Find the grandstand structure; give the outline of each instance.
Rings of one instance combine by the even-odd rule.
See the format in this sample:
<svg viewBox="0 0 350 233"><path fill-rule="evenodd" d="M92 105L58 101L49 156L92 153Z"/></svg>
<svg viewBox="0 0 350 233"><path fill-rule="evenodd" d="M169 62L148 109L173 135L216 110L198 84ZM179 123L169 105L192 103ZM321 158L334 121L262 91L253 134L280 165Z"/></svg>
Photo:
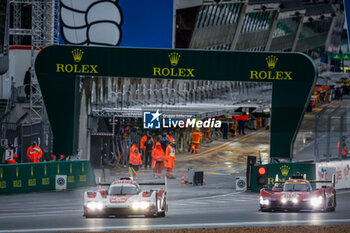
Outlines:
<svg viewBox="0 0 350 233"><path fill-rule="evenodd" d="M277 51L306 53L319 62L321 56L328 52L338 51L345 19L343 0L175 0L174 48L216 50ZM263 112L270 107L271 85L259 83L198 81L183 81L115 78L81 77L81 100L79 138L79 149L83 149L85 158L90 158L90 154L98 153L105 143L102 134L115 132L111 129L112 118L117 117L117 124L124 126L128 125L141 127L141 110L159 107L170 113L185 113L199 118L204 117L213 117L219 115L231 114L238 109L254 109L259 112ZM11 48L21 48L30 49L30 61L28 65L33 67L36 55L43 48L50 45L59 43L59 0L9 0L10 38L10 54ZM27 110L27 123L34 124L47 121L39 86L32 71L32 84L30 99ZM39 132L43 140L47 137L49 126L44 123L44 129ZM225 98L225 106L220 109L214 101ZM22 116L23 112L15 119L9 119L8 122L18 122ZM6 128L2 127L2 135L6 137ZM14 77L20 82L25 73L20 77ZM2 94L3 99L11 96ZM3 75L10 79L10 73ZM195 105L199 107L194 114ZM98 164L100 158L94 158ZM10 85L3 82L1 86ZM45 151L50 154L49 147ZM23 145L29 142L22 142Z"/></svg>

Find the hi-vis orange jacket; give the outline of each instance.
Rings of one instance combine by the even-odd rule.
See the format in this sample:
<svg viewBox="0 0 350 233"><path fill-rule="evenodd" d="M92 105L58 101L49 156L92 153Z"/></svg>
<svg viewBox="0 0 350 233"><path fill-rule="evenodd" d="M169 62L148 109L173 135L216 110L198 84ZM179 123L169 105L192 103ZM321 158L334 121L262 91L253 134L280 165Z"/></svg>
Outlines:
<svg viewBox="0 0 350 233"><path fill-rule="evenodd" d="M35 163L41 162L40 161L41 156L42 158L42 151L40 147L36 145L34 146L32 145L28 148L27 153L27 157L29 158L30 162Z"/></svg>
<svg viewBox="0 0 350 233"><path fill-rule="evenodd" d="M196 129L192 131L191 135L192 141L192 143L200 143L201 139L202 139L202 135L201 131L200 131Z"/></svg>
<svg viewBox="0 0 350 233"><path fill-rule="evenodd" d="M176 160L175 153L175 147L174 147L170 145L168 145L166 149L165 159L164 166L164 167L169 168L174 168L174 164Z"/></svg>
<svg viewBox="0 0 350 233"><path fill-rule="evenodd" d="M164 152L162 148L160 143L158 142L157 141L155 149L153 149L152 153L152 157L154 161L159 162L163 162L164 160Z"/></svg>

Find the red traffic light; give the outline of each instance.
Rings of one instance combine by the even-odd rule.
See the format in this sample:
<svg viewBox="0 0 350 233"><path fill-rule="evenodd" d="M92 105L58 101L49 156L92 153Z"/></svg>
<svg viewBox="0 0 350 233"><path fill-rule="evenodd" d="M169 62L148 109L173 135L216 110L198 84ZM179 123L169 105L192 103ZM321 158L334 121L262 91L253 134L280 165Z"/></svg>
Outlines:
<svg viewBox="0 0 350 233"><path fill-rule="evenodd" d="M267 174L266 173L266 168L265 167L261 167L258 169L258 173L261 175Z"/></svg>

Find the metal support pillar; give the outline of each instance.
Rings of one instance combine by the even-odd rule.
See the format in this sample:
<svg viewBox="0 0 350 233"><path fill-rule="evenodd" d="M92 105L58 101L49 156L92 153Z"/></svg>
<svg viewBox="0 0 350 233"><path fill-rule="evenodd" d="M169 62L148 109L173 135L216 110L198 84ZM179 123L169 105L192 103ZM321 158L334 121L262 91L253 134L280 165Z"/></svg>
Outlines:
<svg viewBox="0 0 350 233"><path fill-rule="evenodd" d="M303 26L304 16L304 15L300 17L300 20L298 25L297 28L293 42L291 52L294 52L296 49L297 44L299 37L300 34Z"/></svg>
<svg viewBox="0 0 350 233"><path fill-rule="evenodd" d="M272 24L270 24L270 29L268 30L270 30L267 42L265 46L265 51L269 51L271 46L273 35L274 31L275 31L278 20L279 12L277 11L273 13L275 14L274 15Z"/></svg>
<svg viewBox="0 0 350 233"><path fill-rule="evenodd" d="M13 5L13 28L16 29L21 29L21 3L18 2L14 2ZM21 43L21 36L19 35L13 35L13 45L20 45Z"/></svg>
<svg viewBox="0 0 350 233"><path fill-rule="evenodd" d="M328 108L328 106L327 106L321 110L321 111L316 114L315 119L315 131L314 148L314 160L317 162L321 161L320 160L319 156L318 143L319 132L318 130L319 120L320 118Z"/></svg>
<svg viewBox="0 0 350 233"><path fill-rule="evenodd" d="M230 50L235 50L239 37L241 33L242 28L247 7L247 4L244 4L242 7L239 17L235 34L233 40L231 44Z"/></svg>

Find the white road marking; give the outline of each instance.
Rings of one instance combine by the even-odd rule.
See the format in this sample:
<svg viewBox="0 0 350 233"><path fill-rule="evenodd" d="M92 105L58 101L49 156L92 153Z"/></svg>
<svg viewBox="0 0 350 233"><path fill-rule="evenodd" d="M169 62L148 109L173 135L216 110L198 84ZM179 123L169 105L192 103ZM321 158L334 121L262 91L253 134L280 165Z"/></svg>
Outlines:
<svg viewBox="0 0 350 233"><path fill-rule="evenodd" d="M152 225L135 225L131 226L127 225L123 226L118 225L114 226L107 226L83 227L77 227L55 228L46 228L26 229L0 230L0 233L5 233L12 232L10 233L23 232L46 232L69 231L95 231L118 230L122 230L126 229L135 230L165 229L170 229L193 228L209 228L224 227L247 226L255 226L278 225L294 225L292 224L315 225L313 226L334 223L350 224L350 219L324 219L320 221L314 220L297 220L275 221L246 222L238 222L216 223L204 223L182 224L174 224Z"/></svg>

